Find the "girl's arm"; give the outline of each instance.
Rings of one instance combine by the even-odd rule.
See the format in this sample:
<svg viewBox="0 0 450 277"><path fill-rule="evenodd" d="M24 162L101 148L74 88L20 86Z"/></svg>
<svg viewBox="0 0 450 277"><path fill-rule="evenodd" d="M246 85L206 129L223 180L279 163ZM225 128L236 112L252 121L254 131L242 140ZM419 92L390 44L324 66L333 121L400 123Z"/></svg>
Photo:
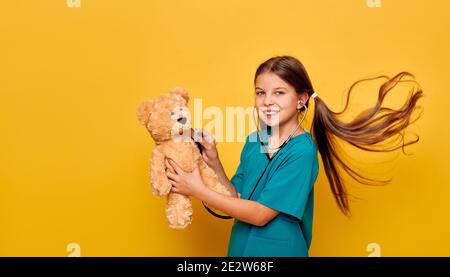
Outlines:
<svg viewBox="0 0 450 277"><path fill-rule="evenodd" d="M208 206L219 210L233 217L234 218L247 223L258 226L264 226L280 213L279 212L261 204L255 201L225 196L212 190L205 186L205 189L199 190L195 197L208 204Z"/></svg>
<svg viewBox="0 0 450 277"><path fill-rule="evenodd" d="M241 221L258 226L263 226L272 220L272 219L280 213L255 201L240 199L223 195L212 190L203 183L198 167L196 167L192 173L184 172L176 163L169 159L170 166L167 167L166 173L172 186L172 192L183 194L189 196L193 196L204 202L209 206L215 209L217 209ZM174 173L169 169L173 167Z"/></svg>

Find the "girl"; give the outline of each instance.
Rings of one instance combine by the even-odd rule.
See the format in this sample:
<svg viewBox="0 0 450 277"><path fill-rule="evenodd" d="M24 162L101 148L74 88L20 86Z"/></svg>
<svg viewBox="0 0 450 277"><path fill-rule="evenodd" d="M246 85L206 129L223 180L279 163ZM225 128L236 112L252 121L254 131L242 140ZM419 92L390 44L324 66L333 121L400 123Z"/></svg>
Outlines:
<svg viewBox="0 0 450 277"><path fill-rule="evenodd" d="M248 136L240 157L240 163L234 176L229 181L220 161L215 144L210 138L200 141L204 160L217 174L221 182L229 187L233 197L221 195L205 186L197 168L191 173L183 172L177 164L170 160L166 162L167 168L166 173L173 187L171 191L198 198L208 205L229 215L235 219L231 234L227 256L308 256L312 235L314 186L319 170L317 150L320 152L326 175L338 206L345 215L350 213L347 192L337 167L344 169L352 178L364 184L387 183L362 176L345 164L336 151L335 139L339 138L358 148L370 151L392 151L418 141L405 142L402 132L411 122L411 116L422 93L420 88L415 88L403 107L398 110L381 107L386 94L400 82L415 82L404 77L414 77L405 71L390 79L386 75L370 79L384 78L388 80L380 87L378 101L374 107L365 111L347 124L336 117L346 111L352 88L364 79L354 83L348 91L346 105L343 111L338 113L331 111L313 89L311 81L302 63L292 56L276 56L259 65L255 75L255 106L261 131L256 131ZM306 115L311 97L315 103L315 109L311 133L300 127ZM374 145L397 135L401 138L400 143L391 147L375 148Z"/></svg>

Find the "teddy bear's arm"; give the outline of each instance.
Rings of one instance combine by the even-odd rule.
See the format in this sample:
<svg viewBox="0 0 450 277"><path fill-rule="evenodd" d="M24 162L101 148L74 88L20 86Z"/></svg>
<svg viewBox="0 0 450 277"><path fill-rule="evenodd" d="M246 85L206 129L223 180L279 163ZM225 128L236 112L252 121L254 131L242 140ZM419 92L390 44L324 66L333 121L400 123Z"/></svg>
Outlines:
<svg viewBox="0 0 450 277"><path fill-rule="evenodd" d="M151 164L150 173L150 179L152 187L152 192L157 196L163 196L167 195L170 191L172 187L166 175L165 168L166 170L165 161L166 156L162 146L158 145L152 152Z"/></svg>

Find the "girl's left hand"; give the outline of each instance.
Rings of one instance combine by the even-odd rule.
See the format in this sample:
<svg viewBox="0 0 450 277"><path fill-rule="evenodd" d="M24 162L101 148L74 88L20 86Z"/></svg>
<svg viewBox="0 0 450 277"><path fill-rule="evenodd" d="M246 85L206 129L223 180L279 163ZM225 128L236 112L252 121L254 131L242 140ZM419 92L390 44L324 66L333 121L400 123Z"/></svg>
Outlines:
<svg viewBox="0 0 450 277"><path fill-rule="evenodd" d="M172 186L171 192L179 193L188 196L192 196L196 197L202 190L207 189L207 187L204 183L200 174L198 166L194 168L193 172L189 173L182 170L180 166L170 159L166 159L166 174Z"/></svg>

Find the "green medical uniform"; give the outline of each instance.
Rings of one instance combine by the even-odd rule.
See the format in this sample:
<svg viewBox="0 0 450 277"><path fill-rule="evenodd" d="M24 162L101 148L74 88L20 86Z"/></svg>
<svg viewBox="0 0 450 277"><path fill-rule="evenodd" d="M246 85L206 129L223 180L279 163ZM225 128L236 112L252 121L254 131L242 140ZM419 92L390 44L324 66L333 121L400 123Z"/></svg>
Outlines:
<svg viewBox="0 0 450 277"><path fill-rule="evenodd" d="M313 189L319 170L317 149L310 133L306 131L290 139L285 146L273 154L270 160L266 153L262 149L261 141L255 132L248 136L240 157L240 163L236 172L231 181L243 199L247 199L253 192L251 199L280 212L276 217L264 226L256 226L238 220L234 221L229 244L228 255L232 257L259 256L269 257L284 256L308 256L308 251L311 243L314 199ZM262 136L265 145L267 140ZM258 185L254 188L259 179Z"/></svg>

